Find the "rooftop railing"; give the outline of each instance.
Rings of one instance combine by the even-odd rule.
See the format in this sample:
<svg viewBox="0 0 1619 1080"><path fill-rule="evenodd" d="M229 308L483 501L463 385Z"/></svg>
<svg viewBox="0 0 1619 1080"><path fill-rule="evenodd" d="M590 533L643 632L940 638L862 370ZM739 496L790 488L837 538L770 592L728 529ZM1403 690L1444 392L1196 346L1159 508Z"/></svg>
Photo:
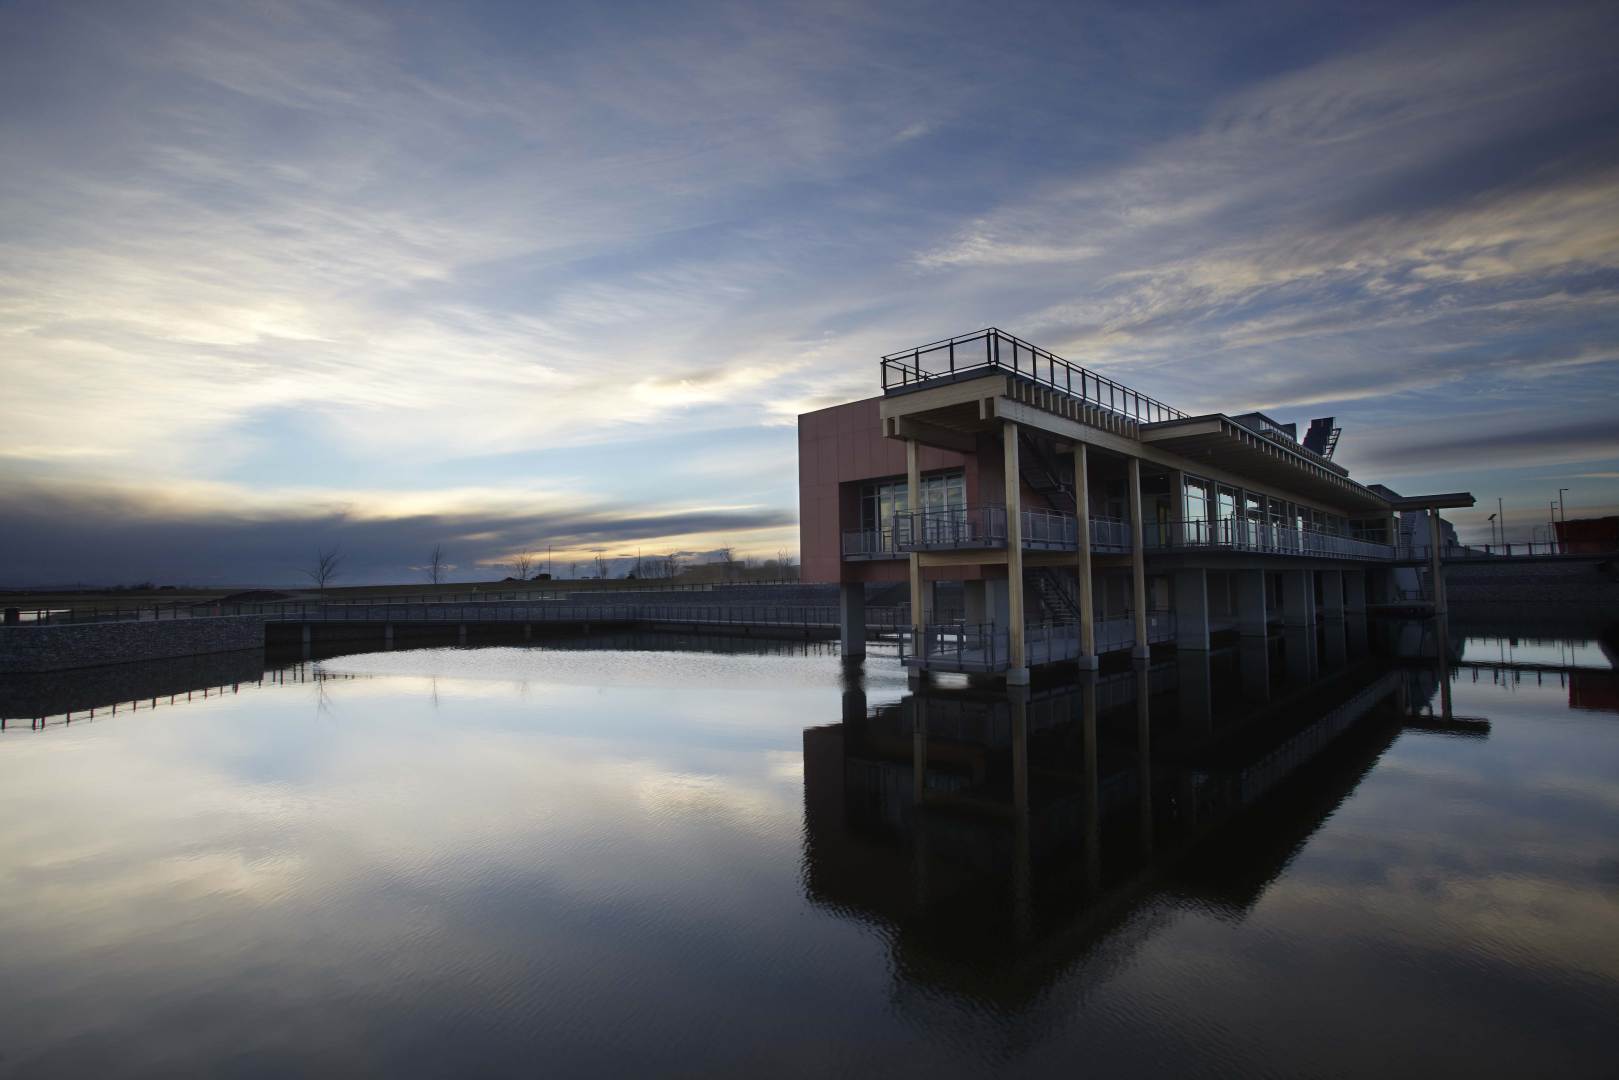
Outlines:
<svg viewBox="0 0 1619 1080"><path fill-rule="evenodd" d="M880 362L884 393L905 390L976 371L1002 369L1060 391L1072 397L1144 423L1186 418L1188 414L995 328L991 328L884 356Z"/></svg>

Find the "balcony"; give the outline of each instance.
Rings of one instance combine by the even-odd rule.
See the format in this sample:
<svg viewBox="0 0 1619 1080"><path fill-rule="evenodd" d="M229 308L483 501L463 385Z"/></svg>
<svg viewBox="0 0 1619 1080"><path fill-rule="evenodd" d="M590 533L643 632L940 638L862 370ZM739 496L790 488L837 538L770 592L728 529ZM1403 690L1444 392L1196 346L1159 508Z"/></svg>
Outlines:
<svg viewBox="0 0 1619 1080"><path fill-rule="evenodd" d="M965 673L988 673L1005 671L1011 667L1008 627L994 623L954 623L927 623L919 639L911 630L900 629L900 659L906 666ZM1077 659L1079 652L1079 629L1074 621L1044 621L1025 624L1025 664L1030 667ZM1136 644L1133 615L1095 620L1097 653L1104 653L1130 649ZM1176 629L1175 615L1165 612L1149 613L1147 639L1150 645L1174 640Z"/></svg>
<svg viewBox="0 0 1619 1080"><path fill-rule="evenodd" d="M998 550L1007 547L1007 511L1002 505L985 506L896 514L887 528L843 532L841 549L843 558L853 560L889 559L903 557L914 551ZM1078 521L1073 515L1043 510L1025 510L1021 516L1023 549L1038 551L1077 551ZM1092 553L1128 553L1131 549L1131 531L1129 521L1095 516L1090 521Z"/></svg>
<svg viewBox="0 0 1619 1080"><path fill-rule="evenodd" d="M1395 549L1388 545L1279 524L1263 524L1235 518L1217 520L1144 522L1143 539L1146 550L1173 551L1225 551L1319 558L1385 561L1395 558Z"/></svg>

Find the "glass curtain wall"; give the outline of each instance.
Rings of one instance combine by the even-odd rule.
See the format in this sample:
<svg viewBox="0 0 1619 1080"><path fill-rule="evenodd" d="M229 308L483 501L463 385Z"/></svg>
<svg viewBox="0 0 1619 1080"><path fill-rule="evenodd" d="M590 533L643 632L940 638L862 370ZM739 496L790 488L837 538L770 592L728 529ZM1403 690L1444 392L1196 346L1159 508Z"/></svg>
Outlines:
<svg viewBox="0 0 1619 1080"><path fill-rule="evenodd" d="M965 515L965 495L964 474L960 471L921 477L921 509L931 512L926 516L927 528L935 540L952 528L961 528ZM909 512L908 484L904 479L867 483L862 490L861 513L862 531L881 534L884 547L888 547L892 539L895 516Z"/></svg>

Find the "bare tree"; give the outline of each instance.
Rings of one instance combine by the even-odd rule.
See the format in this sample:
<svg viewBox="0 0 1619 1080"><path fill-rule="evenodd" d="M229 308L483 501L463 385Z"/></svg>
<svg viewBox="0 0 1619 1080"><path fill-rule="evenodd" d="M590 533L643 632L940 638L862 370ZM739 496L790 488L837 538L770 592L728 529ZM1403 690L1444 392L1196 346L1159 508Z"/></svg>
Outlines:
<svg viewBox="0 0 1619 1080"><path fill-rule="evenodd" d="M448 568L446 563L442 544L435 544L430 553L430 558L426 570L432 584L437 585L442 583L442 579Z"/></svg>
<svg viewBox="0 0 1619 1080"><path fill-rule="evenodd" d="M578 561L572 561L570 564L570 577L575 580L579 579L581 563Z"/></svg>
<svg viewBox="0 0 1619 1080"><path fill-rule="evenodd" d="M307 565L303 571L317 586L322 595L327 584L338 576L343 559L343 555L338 547L328 549L322 548L317 550L311 563Z"/></svg>
<svg viewBox="0 0 1619 1080"><path fill-rule="evenodd" d="M603 551L599 550L595 552L593 559L597 577L601 579L607 579L609 575L609 562Z"/></svg>
<svg viewBox="0 0 1619 1080"><path fill-rule="evenodd" d="M519 581L527 581L533 572L535 560L532 554L525 552L514 556L510 564L514 575Z"/></svg>

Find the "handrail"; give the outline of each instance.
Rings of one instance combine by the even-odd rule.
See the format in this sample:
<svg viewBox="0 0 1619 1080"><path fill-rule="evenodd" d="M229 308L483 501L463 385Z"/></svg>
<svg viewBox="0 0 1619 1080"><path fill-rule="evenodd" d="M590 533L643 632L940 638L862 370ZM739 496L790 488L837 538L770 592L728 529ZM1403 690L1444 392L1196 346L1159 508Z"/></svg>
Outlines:
<svg viewBox="0 0 1619 1080"><path fill-rule="evenodd" d="M993 327L883 356L880 363L883 391L905 390L942 378L954 378L966 372L996 368L1006 369L1082 401L1144 423L1186 418L1188 414Z"/></svg>
<svg viewBox="0 0 1619 1080"><path fill-rule="evenodd" d="M1176 520L1143 522L1143 542L1148 549L1219 548L1263 553L1379 560L1390 560L1396 556L1392 546L1286 524L1252 522L1238 516L1211 520Z"/></svg>

